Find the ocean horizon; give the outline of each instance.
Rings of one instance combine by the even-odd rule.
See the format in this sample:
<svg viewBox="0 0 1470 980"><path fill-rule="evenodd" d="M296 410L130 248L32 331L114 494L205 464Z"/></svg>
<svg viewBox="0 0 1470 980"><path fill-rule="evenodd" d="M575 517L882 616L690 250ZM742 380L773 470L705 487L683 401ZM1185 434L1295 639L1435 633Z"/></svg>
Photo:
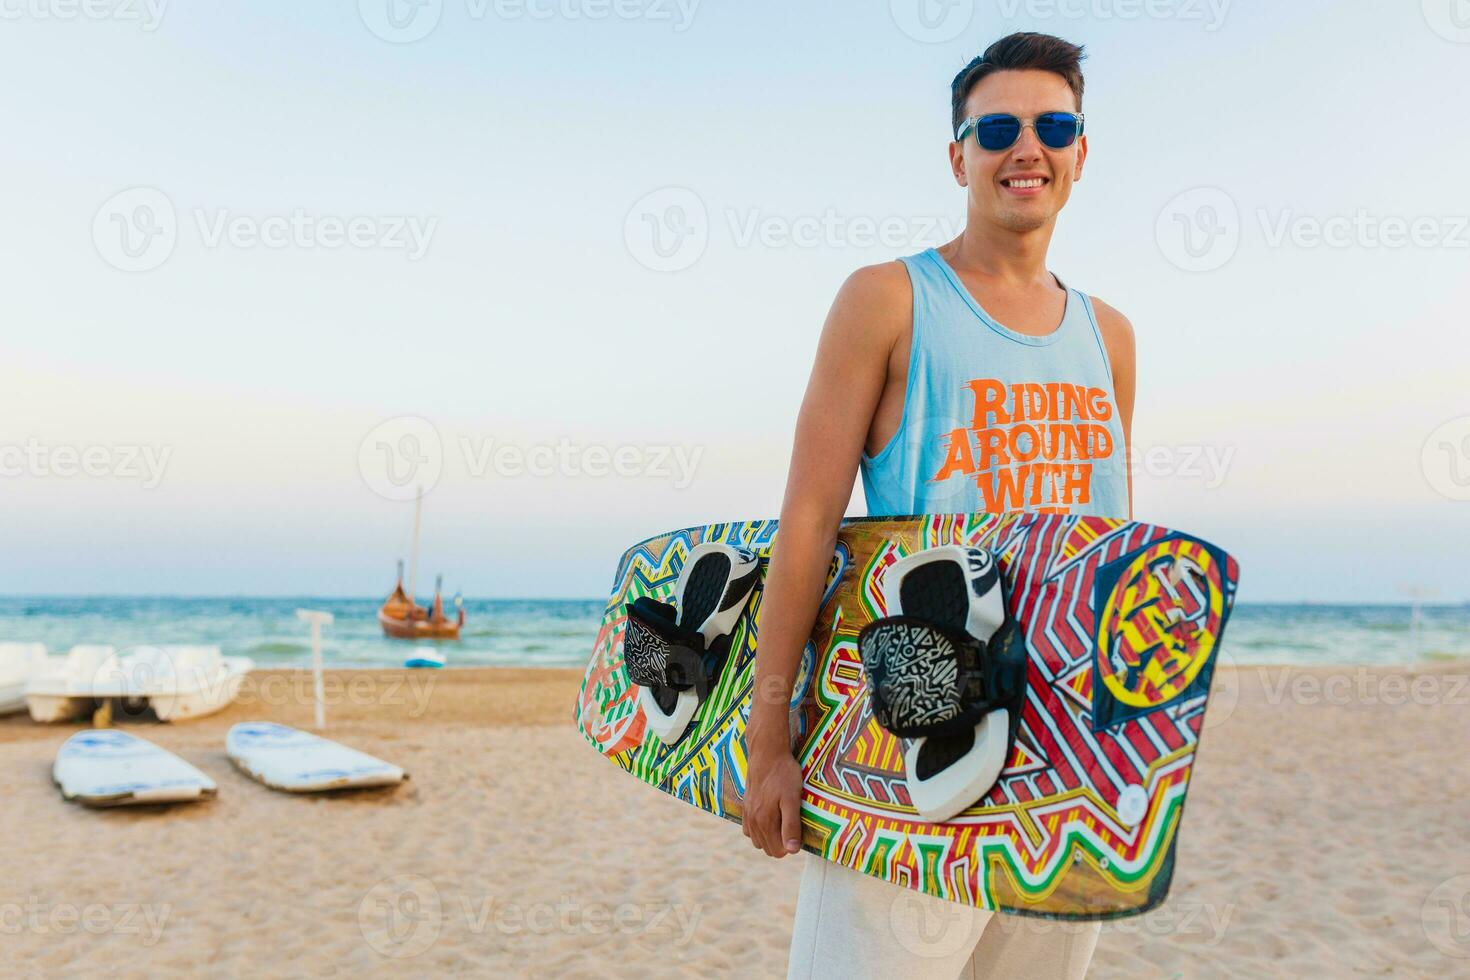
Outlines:
<svg viewBox="0 0 1470 980"><path fill-rule="evenodd" d="M0 595L0 642L41 642L54 654L81 643L109 644L121 651L148 644L201 644L218 646L225 655L249 656L261 667L307 666L311 658L307 628L294 614L299 607L331 612L335 621L323 634L323 661L337 667L387 667L400 665L422 641L393 640L383 636L375 615L382 597L279 596L191 596L139 595ZM1223 664L1356 664L1401 666L1418 662L1470 658L1470 604L1256 602L1236 604L1222 647ZM460 640L431 643L450 666L582 667L589 659L607 600L506 598L465 600L466 624Z"/></svg>

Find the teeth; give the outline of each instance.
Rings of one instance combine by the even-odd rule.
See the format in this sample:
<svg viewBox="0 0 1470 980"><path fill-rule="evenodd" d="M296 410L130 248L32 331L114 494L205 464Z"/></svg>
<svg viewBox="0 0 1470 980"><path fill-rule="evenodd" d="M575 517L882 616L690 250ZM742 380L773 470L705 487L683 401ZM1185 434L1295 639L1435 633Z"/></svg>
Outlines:
<svg viewBox="0 0 1470 980"><path fill-rule="evenodd" d="M1044 181L1040 178L1032 178L1023 180L1013 179L1006 181L1007 186L1019 189L1036 188L1042 186Z"/></svg>

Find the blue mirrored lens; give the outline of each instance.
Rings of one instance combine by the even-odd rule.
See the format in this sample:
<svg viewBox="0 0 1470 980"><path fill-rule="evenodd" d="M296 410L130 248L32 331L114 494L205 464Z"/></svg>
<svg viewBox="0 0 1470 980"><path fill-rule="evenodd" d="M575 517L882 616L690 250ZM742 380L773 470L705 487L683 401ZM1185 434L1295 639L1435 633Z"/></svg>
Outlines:
<svg viewBox="0 0 1470 980"><path fill-rule="evenodd" d="M1038 139L1046 146L1053 149L1062 149L1072 145L1076 138L1078 128L1076 116L1068 113L1047 113L1036 117L1035 128Z"/></svg>
<svg viewBox="0 0 1470 980"><path fill-rule="evenodd" d="M976 138L982 148L993 151L1005 149L1014 144L1018 138L1021 130L1021 121L1015 116L998 114L983 116L976 122Z"/></svg>

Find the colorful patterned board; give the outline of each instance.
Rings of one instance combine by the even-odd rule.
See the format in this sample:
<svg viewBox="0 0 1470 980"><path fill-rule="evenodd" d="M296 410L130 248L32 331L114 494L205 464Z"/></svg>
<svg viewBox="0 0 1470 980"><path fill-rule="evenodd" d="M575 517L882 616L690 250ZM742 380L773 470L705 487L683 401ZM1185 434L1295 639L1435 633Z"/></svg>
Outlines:
<svg viewBox="0 0 1470 980"><path fill-rule="evenodd" d="M1214 545L1157 526L1103 518L1029 514L850 519L843 524L814 634L805 651L793 701L794 743L805 777L802 811L804 849L848 867L936 896L989 909L1069 919L1108 918L1142 913L1162 902L1172 876L1175 845L1216 657L1236 589L1237 563ZM1030 655L1027 696L1015 749L998 784L976 805L945 825L921 822L909 805L898 741L872 720L856 639L863 625L886 614L879 586L884 569L906 554L946 543L985 546L1000 558ZM626 604L645 594L669 600L688 551L705 540L740 544L768 559L778 522L756 521L681 530L649 539L624 554L574 713L583 736L617 765L667 793L738 824L747 774L744 741L762 593L759 587L735 632L732 663L682 742L667 748L649 733L621 656Z"/></svg>

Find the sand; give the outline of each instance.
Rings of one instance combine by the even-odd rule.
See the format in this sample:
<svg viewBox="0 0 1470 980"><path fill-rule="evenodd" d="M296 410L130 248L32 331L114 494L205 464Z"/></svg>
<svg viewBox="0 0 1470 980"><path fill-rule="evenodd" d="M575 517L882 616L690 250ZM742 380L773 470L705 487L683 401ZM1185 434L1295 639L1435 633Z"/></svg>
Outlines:
<svg viewBox="0 0 1470 980"><path fill-rule="evenodd" d="M78 726L37 726L21 715L0 719L0 938L9 975L199 976L525 975L550 977L783 975L802 857L775 861L753 852L735 825L702 814L625 776L582 741L570 724L577 671L466 669L436 672L366 671L328 674L328 735L404 766L413 778L399 789L303 798L269 791L235 772L223 753L224 732L237 720L268 719L305 727L311 720L309 683L302 672L257 672L231 709L187 724L127 726L194 763L219 782L217 800L175 808L92 811L62 801L48 777L56 749ZM1222 672L1184 820L1172 895L1155 914L1106 925L1090 976L1470 976L1470 687L1466 665L1445 665L1419 673L1358 669L1245 668Z"/></svg>

